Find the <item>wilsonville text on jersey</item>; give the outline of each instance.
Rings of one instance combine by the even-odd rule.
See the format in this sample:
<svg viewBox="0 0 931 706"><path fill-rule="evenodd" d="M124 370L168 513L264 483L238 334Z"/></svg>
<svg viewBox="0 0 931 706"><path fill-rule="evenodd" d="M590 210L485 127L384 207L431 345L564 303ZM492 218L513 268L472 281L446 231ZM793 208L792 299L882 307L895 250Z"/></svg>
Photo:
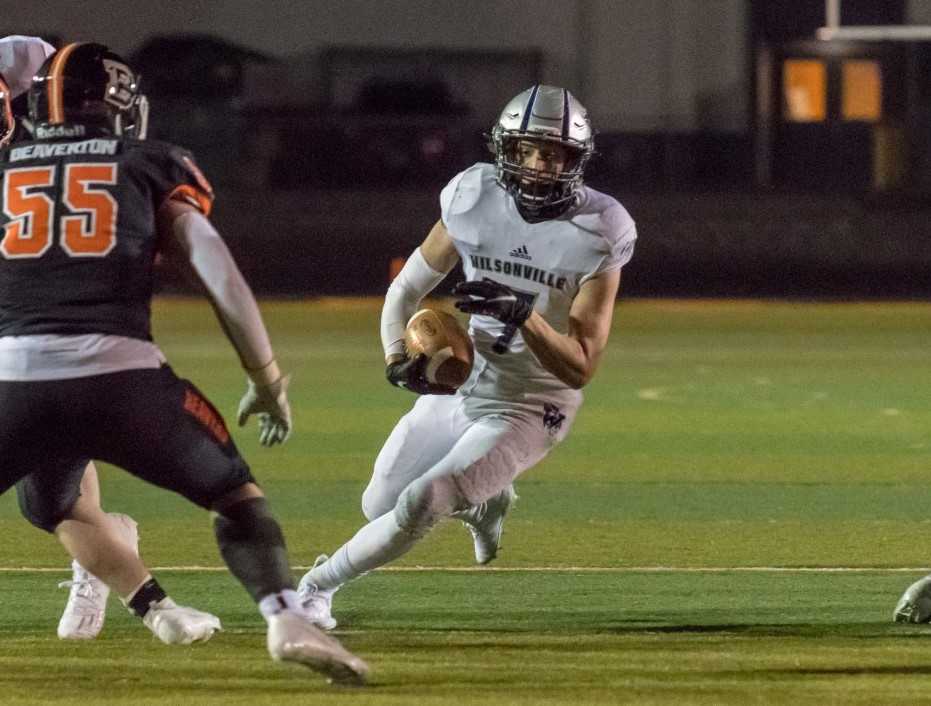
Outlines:
<svg viewBox="0 0 931 706"><path fill-rule="evenodd" d="M472 266L477 269L519 277L561 290L566 289L567 279L550 272L528 265L495 259L485 256L469 255Z"/></svg>

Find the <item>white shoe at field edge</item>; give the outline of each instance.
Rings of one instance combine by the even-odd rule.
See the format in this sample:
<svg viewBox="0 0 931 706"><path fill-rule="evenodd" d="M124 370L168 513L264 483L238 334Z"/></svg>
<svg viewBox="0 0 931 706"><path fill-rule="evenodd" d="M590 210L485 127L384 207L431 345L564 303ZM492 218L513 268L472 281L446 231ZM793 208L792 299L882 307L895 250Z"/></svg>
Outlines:
<svg viewBox="0 0 931 706"><path fill-rule="evenodd" d="M925 623L931 621L931 574L911 584L901 597L894 611L893 622L912 623Z"/></svg>
<svg viewBox="0 0 931 706"><path fill-rule="evenodd" d="M188 644L210 640L214 633L222 629L219 618L211 614L188 607L176 605L171 598L166 597L157 603L153 602L143 619L143 623L165 644Z"/></svg>
<svg viewBox="0 0 931 706"><path fill-rule="evenodd" d="M485 503L485 508L481 518L477 522L463 521L473 538L475 559L477 564L484 565L496 558L503 530L504 519L518 497L512 486L504 492Z"/></svg>
<svg viewBox="0 0 931 706"><path fill-rule="evenodd" d="M110 591L109 587L96 577L85 570L77 561L72 561L72 579L58 584L59 588L70 587L69 597L57 628L58 638L65 640L88 640L96 638L101 631L104 623L107 601Z"/></svg>
<svg viewBox="0 0 931 706"><path fill-rule="evenodd" d="M96 638L103 628L110 588L98 578L86 570L76 561L72 561L72 579L58 584L59 588L70 587L69 597L57 628L57 634L60 639L77 640L87 640ZM116 521L121 536L138 554L138 538L137 523L126 514L110 513L110 517Z"/></svg>
<svg viewBox="0 0 931 706"><path fill-rule="evenodd" d="M326 591L320 590L310 578L310 570L299 581L297 591L309 620L318 627L327 631L333 630L338 624L336 620L332 615L332 598L337 589ZM320 554L314 562L314 568L325 562L329 557L325 554Z"/></svg>
<svg viewBox="0 0 931 706"><path fill-rule="evenodd" d="M369 670L368 664L345 649L340 642L319 629L304 615L291 611L283 611L267 618L268 622L267 644L269 653L274 660L299 663L327 676L330 682L345 685L361 685L365 683Z"/></svg>

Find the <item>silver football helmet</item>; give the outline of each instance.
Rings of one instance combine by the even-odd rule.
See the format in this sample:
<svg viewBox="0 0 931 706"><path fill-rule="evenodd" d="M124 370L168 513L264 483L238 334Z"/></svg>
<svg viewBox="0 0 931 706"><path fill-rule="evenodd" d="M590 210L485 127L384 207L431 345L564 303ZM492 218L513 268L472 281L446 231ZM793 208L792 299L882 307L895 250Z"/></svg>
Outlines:
<svg viewBox="0 0 931 706"><path fill-rule="evenodd" d="M492 129L490 147L494 153L498 183L512 194L523 217L532 222L557 218L572 206L583 183L584 168L594 151L593 131L585 107L565 88L537 84L509 101ZM524 166L519 147L524 142L540 142L557 143L563 147L568 157L560 172L549 172Z"/></svg>

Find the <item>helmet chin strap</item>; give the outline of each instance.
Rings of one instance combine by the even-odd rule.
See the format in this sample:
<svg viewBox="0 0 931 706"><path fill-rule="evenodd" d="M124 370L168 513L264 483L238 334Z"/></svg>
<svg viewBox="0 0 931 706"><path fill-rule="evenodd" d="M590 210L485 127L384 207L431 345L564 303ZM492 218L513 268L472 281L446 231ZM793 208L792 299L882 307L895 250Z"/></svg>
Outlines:
<svg viewBox="0 0 931 706"><path fill-rule="evenodd" d="M522 218L529 223L536 223L559 218L569 211L579 200L578 192L574 192L564 199L548 203L542 198L539 203L535 203L532 199L528 199L515 184L509 188L505 187L514 200L515 205Z"/></svg>

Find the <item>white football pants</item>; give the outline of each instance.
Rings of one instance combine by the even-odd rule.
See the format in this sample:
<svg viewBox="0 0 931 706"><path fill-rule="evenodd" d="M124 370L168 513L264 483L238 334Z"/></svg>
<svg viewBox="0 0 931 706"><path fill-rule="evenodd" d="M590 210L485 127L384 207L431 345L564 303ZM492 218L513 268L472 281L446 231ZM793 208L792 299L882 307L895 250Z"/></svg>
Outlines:
<svg viewBox="0 0 931 706"><path fill-rule="evenodd" d="M532 404L509 404L457 395L449 396L426 395L419 398L411 411L401 418L384 445L376 461L373 476L362 498L363 512L370 521L324 563L312 570L309 578L322 590L331 590L356 577L403 555L441 519L479 504L505 490L517 476L543 459L549 451L567 435L577 410Z"/></svg>

